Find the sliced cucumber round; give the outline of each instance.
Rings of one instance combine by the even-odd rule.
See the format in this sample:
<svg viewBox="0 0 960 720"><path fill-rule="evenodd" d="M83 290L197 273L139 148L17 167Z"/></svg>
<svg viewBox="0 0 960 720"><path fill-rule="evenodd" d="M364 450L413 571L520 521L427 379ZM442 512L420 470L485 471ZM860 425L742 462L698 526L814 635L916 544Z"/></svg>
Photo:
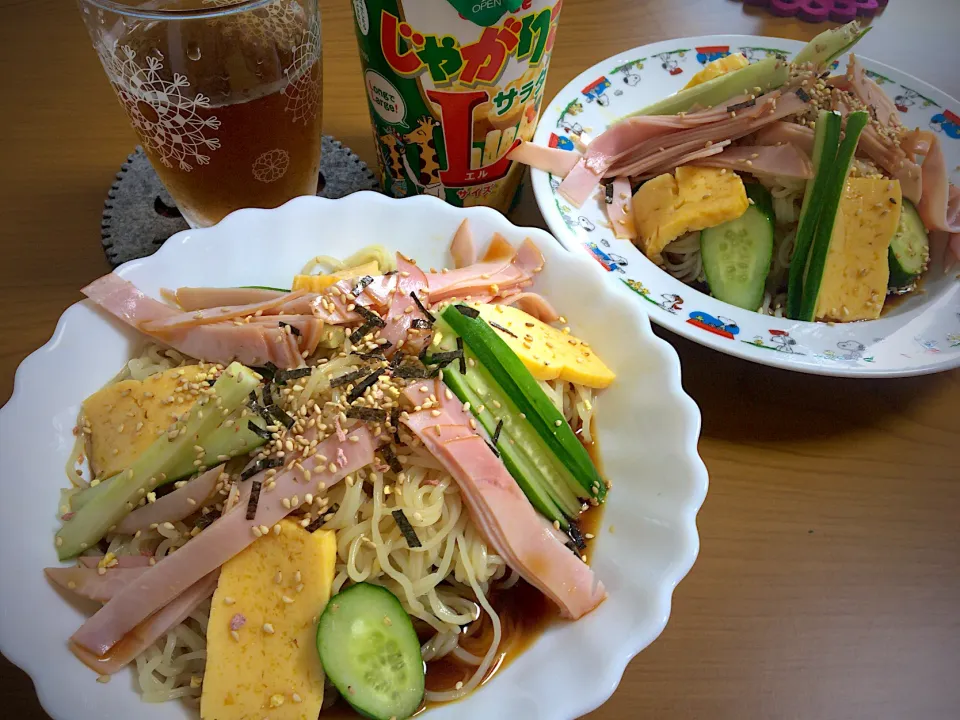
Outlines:
<svg viewBox="0 0 960 720"><path fill-rule="evenodd" d="M712 295L720 300L748 310L757 310L762 304L765 282L769 273L773 250L774 236L774 226L772 216L772 201L768 192L761 185L748 185L748 195L754 201L740 217L717 226L701 231L701 254L706 279Z"/></svg>
<svg viewBox="0 0 960 720"><path fill-rule="evenodd" d="M926 270L929 260L929 239L922 220L914 205L908 200L904 199L902 205L898 228L890 244L888 254L890 272L889 283L890 288L898 289L910 286L918 276Z"/></svg>
<svg viewBox="0 0 960 720"><path fill-rule="evenodd" d="M318 622L317 645L322 665L329 679L348 703L361 714L376 720L402 720L411 716L420 708L425 689L425 669L418 638L410 618L394 595L385 588L367 583L359 583L331 598Z"/></svg>

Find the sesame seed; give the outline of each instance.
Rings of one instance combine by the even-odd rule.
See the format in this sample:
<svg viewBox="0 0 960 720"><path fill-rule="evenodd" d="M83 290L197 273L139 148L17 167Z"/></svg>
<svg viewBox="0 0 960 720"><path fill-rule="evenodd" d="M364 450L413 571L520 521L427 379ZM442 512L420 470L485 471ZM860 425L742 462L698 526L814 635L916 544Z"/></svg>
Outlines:
<svg viewBox="0 0 960 720"><path fill-rule="evenodd" d="M224 597L224 604L230 606L228 605L232 605L235 603L235 599L229 596L225 596L227 597Z"/></svg>
<svg viewBox="0 0 960 720"><path fill-rule="evenodd" d="M103 684L105 684L109 682L111 678L111 676L107 674L102 674L97 677L97 682Z"/></svg>
<svg viewBox="0 0 960 720"><path fill-rule="evenodd" d="M251 526L251 531L254 536L258 538L262 536L262 534L258 526Z"/></svg>
<svg viewBox="0 0 960 720"><path fill-rule="evenodd" d="M264 623L262 627L263 632L264 632L268 634L274 634L275 630L272 624L270 623Z"/></svg>
<svg viewBox="0 0 960 720"><path fill-rule="evenodd" d="M239 642L240 638L239 632L235 630L231 630L233 631L230 631L230 635L234 641L235 641Z"/></svg>
<svg viewBox="0 0 960 720"><path fill-rule="evenodd" d="M303 583L299 583L295 588L295 592L300 593L304 588L305 587Z"/></svg>
<svg viewBox="0 0 960 720"><path fill-rule="evenodd" d="M299 703L303 702L301 697L298 693L294 692L291 696L291 698L295 703Z"/></svg>
<svg viewBox="0 0 960 720"><path fill-rule="evenodd" d="M281 571L277 571L274 578L274 582L277 584L281 584L282 582L282 573Z"/></svg>
<svg viewBox="0 0 960 720"><path fill-rule="evenodd" d="M458 681L455 686L456 689L458 690L462 689L462 688L464 684L462 681Z"/></svg>

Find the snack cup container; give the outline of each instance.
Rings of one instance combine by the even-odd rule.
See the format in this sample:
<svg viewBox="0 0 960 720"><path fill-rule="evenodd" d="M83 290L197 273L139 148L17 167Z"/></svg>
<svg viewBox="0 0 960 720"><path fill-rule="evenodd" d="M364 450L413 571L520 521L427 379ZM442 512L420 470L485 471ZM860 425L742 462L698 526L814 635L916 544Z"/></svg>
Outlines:
<svg viewBox="0 0 960 720"><path fill-rule="evenodd" d="M457 206L485 205L507 212L517 192L524 167L510 161L507 154L518 144L533 138L540 112L548 68L563 0L352 0L356 31L378 155L380 178L384 190L395 198L428 193Z"/></svg>

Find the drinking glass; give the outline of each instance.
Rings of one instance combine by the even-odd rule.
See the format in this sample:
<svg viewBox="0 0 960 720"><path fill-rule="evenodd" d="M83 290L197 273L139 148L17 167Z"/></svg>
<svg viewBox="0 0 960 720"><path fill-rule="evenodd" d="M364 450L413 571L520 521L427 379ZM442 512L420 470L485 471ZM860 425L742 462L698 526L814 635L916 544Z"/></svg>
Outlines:
<svg viewBox="0 0 960 720"><path fill-rule="evenodd" d="M78 0L83 18L106 73L152 165L188 222L196 228L215 224L231 211L246 207L273 208L296 196L316 194L321 152L322 93L321 33L318 0Z"/></svg>

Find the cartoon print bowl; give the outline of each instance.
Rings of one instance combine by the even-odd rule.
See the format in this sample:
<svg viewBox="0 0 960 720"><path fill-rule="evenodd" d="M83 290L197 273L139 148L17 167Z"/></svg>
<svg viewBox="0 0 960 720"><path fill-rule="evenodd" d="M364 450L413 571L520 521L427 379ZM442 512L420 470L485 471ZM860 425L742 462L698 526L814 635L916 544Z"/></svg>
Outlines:
<svg viewBox="0 0 960 720"><path fill-rule="evenodd" d="M535 197L550 229L567 248L585 248L608 272L607 281L627 285L653 321L700 344L756 362L803 372L842 376L902 376L936 372L960 366L960 268L944 269L942 253L935 254L918 292L904 297L875 321L843 324L809 323L763 315L726 304L675 279L647 259L630 241L615 238L600 202L591 197L580 209L572 208L556 191L560 179L535 169L531 173ZM773 55L788 58L804 45L800 42L778 38L731 35L714 35L670 40L633 49L600 62L571 81L546 107L534 142L571 151L576 136L583 131L593 138L626 114L679 90L703 65L733 52L743 52L751 62ZM877 62L857 56L872 77L893 97L907 127L930 128L939 134L953 183L960 183L960 101L915 78Z"/></svg>

